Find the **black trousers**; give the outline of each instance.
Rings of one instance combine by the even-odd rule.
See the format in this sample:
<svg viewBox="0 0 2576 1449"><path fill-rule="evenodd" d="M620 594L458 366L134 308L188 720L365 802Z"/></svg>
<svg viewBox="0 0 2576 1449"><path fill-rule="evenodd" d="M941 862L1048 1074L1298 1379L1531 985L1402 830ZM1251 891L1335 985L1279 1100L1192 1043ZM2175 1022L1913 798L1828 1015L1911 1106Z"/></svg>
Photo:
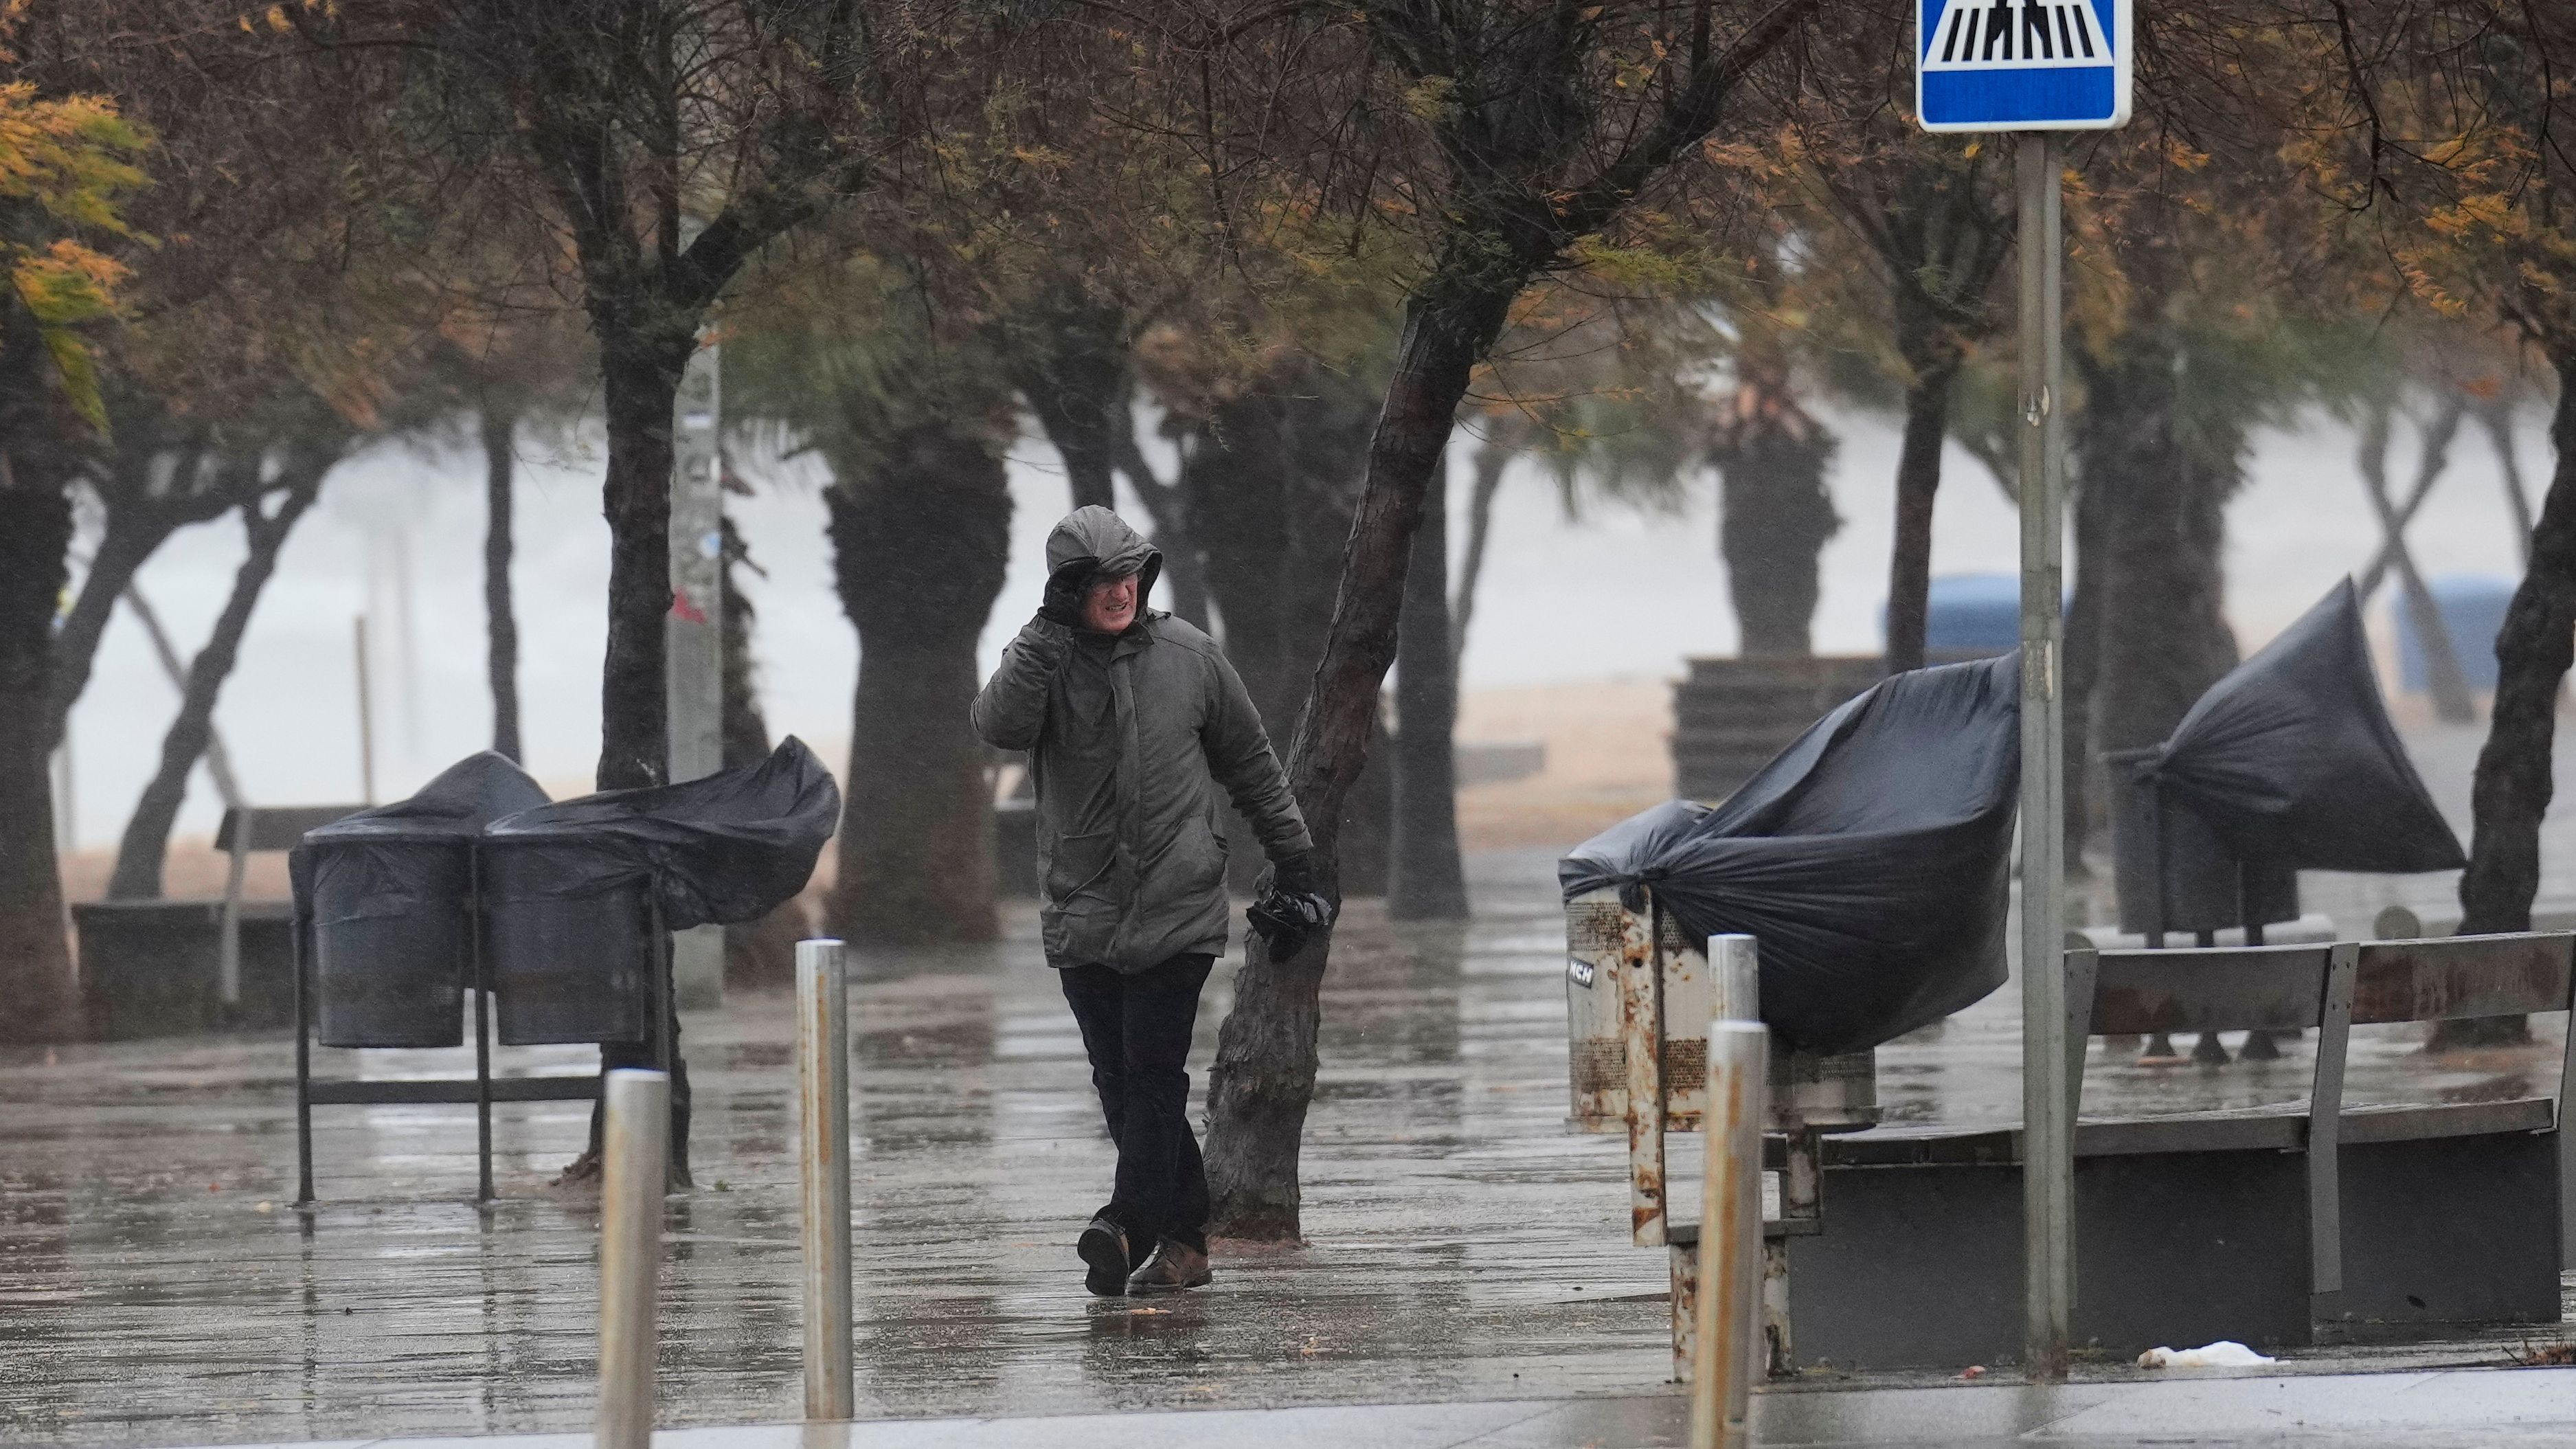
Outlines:
<svg viewBox="0 0 2576 1449"><path fill-rule="evenodd" d="M1101 964L1059 968L1062 988L1080 1028L1109 1133L1119 1148L1113 1197L1101 1215L1122 1226L1140 1257L1157 1239L1170 1238L1203 1251L1211 1203L1201 1152L1187 1119L1189 1085L1186 1064L1200 994L1213 965L1212 955L1179 955L1143 973L1127 976Z"/></svg>

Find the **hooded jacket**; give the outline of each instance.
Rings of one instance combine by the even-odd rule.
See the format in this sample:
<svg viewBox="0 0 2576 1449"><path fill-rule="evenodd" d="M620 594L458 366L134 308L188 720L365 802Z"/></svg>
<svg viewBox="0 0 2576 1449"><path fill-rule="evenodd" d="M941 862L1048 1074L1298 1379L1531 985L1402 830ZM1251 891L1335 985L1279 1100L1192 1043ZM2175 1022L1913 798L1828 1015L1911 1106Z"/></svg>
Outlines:
<svg viewBox="0 0 2576 1449"><path fill-rule="evenodd" d="M1036 617L1013 639L971 708L976 734L995 748L1029 751L1035 786L1043 945L1051 966L1099 964L1133 975L1184 953L1223 954L1231 915L1225 887L1227 848L1218 807L1218 786L1249 822L1273 862L1311 849L1310 837L1256 712L1234 668L1205 633L1180 619L1141 607L1159 572L1162 556L1111 510L1094 505L1075 511L1052 529L1045 551L1049 575L1086 558L1107 574L1140 574L1137 620L1117 636L1100 635Z"/></svg>

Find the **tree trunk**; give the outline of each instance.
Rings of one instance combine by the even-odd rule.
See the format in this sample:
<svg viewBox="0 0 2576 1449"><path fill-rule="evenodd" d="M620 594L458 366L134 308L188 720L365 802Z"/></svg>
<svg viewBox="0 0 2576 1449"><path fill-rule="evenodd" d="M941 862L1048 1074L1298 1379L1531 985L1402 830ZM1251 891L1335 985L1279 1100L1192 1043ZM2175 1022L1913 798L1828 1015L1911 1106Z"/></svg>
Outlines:
<svg viewBox="0 0 2576 1449"><path fill-rule="evenodd" d="M668 765L665 620L673 601L668 541L673 415L679 379L695 343L658 345L642 337L597 326L602 362L607 455L602 501L611 536L607 637L602 675L602 749L595 775L602 790L664 784Z"/></svg>
<svg viewBox="0 0 2576 1449"><path fill-rule="evenodd" d="M50 757L55 740L35 723L49 717L55 664L52 629L72 534L72 507L60 480L5 442L0 442L0 719L18 722L0 730L0 995L9 1005L0 1015L0 1043L66 1041L78 1036L78 1013L57 854Z"/></svg>
<svg viewBox="0 0 2576 1449"><path fill-rule="evenodd" d="M517 680L518 644L510 572L514 543L514 488L516 411L486 399L480 413L480 433L486 465L487 527L484 554L484 594L487 612L487 668L493 711L493 750L514 761L523 760Z"/></svg>
<svg viewBox="0 0 2576 1449"><path fill-rule="evenodd" d="M1407 561L1472 369L1490 348L1528 274L1488 262L1467 281L1444 269L1416 289L1408 304L1393 371L1369 446L1365 484L1348 540L1331 625L1291 750L1289 781L1315 839L1322 887L1338 900L1341 808L1359 777L1375 726L1380 685L1396 651ZM1328 929L1286 961L1274 961L1259 939L1249 942L1209 1076L1209 1127L1205 1156L1214 1202L1213 1231L1234 1237L1295 1240L1301 1233L1299 1165L1303 1123L1314 1091L1320 981L1332 946Z"/></svg>
<svg viewBox="0 0 2576 1449"><path fill-rule="evenodd" d="M214 712L223 686L237 661L239 648L259 598L294 525L314 501L330 463L309 464L281 493L274 513L262 514L255 503L242 509L249 549L209 638L192 663L178 713L165 736L159 768L144 789L126 828L107 890L109 900L159 899L170 832L185 796L187 780L211 738Z"/></svg>
<svg viewBox="0 0 2576 1449"><path fill-rule="evenodd" d="M881 464L849 468L828 492L837 586L862 648L831 924L848 940L879 944L992 940L998 936L991 793L985 749L972 733L968 712L978 688L977 642L1005 576L1011 503L1003 461L979 439L934 422L910 426L886 441Z"/></svg>
<svg viewBox="0 0 2576 1449"><path fill-rule="evenodd" d="M1489 536L1494 503L1506 470L1520 450L1497 437L1490 437L1480 444L1475 455L1467 535L1452 611L1452 664L1462 668Z"/></svg>
<svg viewBox="0 0 2576 1449"><path fill-rule="evenodd" d="M50 702L44 718L48 748L59 745L67 728L69 714L86 686L98 648L117 602L149 556L175 531L178 520L148 509L109 507L106 526L71 608L53 634Z"/></svg>
<svg viewBox="0 0 2576 1449"><path fill-rule="evenodd" d="M2510 391L2477 402L2475 410L2497 457L2519 556L2526 568L2530 561L2534 523L2515 445L2515 405Z"/></svg>
<svg viewBox="0 0 2576 1449"><path fill-rule="evenodd" d="M1165 554L1164 580L1169 584L1169 611L1200 629L1212 632L1206 562L1185 495L1177 484L1166 484L1155 475L1135 437L1132 410L1126 410L1121 417L1118 447L1119 471L1126 475L1151 517L1154 544Z"/></svg>
<svg viewBox="0 0 2576 1449"><path fill-rule="evenodd" d="M2158 744L2165 739L2200 695L2237 662L2236 646L2222 615L2223 504L2235 455L2227 438L2191 447L2183 434L2177 387L2177 343L2158 326L2114 338L2110 356L2082 360L2087 403L2075 426L2083 478L2104 513L2099 678L2088 723L2089 746L2097 755Z"/></svg>
<svg viewBox="0 0 2576 1449"><path fill-rule="evenodd" d="M1933 516L1939 484L1953 370L1945 365L1920 368L1906 391L1904 428L1896 476L1895 520L1886 621L1886 669L1890 674L1921 668L1925 664Z"/></svg>
<svg viewBox="0 0 2576 1449"><path fill-rule="evenodd" d="M1036 305L1026 323L1031 343L1019 350L1015 382L1065 466L1073 507L1115 507L1114 472L1118 462L1117 438L1133 392L1124 317L1116 310L1068 294L1052 296Z"/></svg>
<svg viewBox="0 0 2576 1449"><path fill-rule="evenodd" d="M2461 935L2527 931L2540 877L2540 825L2554 793L2552 752L2558 697L2576 649L2576 345L2562 343L2551 351L2560 386L2551 426L2555 465L2532 536L2529 568L2513 596L2496 641L2499 677L2486 741L2478 758L2472 792L2473 836L2468 867L2460 880ZM2451 1037L2502 1041L2527 1031L2520 1018L2491 1018Z"/></svg>
<svg viewBox="0 0 2576 1449"><path fill-rule="evenodd" d="M1447 603L1447 521L1445 478L1436 476L1428 486L1423 515L1406 572L1398 641L1396 693L1398 728L1392 752L1392 822L1387 910L1397 920L1464 920L1469 912L1457 826L1454 739L1458 708L1458 680Z"/></svg>
<svg viewBox="0 0 2576 1449"><path fill-rule="evenodd" d="M1840 525L1824 480L1835 442L1794 400L1788 355L1777 339L1750 329L1737 358L1738 383L1711 455L1722 474L1719 543L1740 628L1739 652L1746 657L1811 655L1811 622L1820 594L1820 554Z"/></svg>
<svg viewBox="0 0 2576 1449"><path fill-rule="evenodd" d="M1209 566L1208 577L1225 626L1224 646L1276 747L1282 745L1304 699L1333 617L1336 585L1365 467L1374 398L1360 382L1297 358L1281 363L1198 425L1181 472L1180 490ZM1383 894L1392 803L1382 761L1342 801L1341 888L1355 896ZM1229 882L1238 890L1250 890L1263 858L1248 828L1228 810Z"/></svg>
<svg viewBox="0 0 2576 1449"><path fill-rule="evenodd" d="M2374 398L2358 431L2357 464L2365 492L2382 526L2383 542L2373 562L2356 583L2356 591L2366 607L2386 573L2393 568L2398 577L2402 605L2419 644L2437 717L2447 723L2474 723L2474 698L2438 605L2417 570L2403 532L2446 464L2448 450L2466 410L2465 396L2455 393L2424 430L2415 485L2403 509L2391 498L2386 471L2396 404L2392 396Z"/></svg>

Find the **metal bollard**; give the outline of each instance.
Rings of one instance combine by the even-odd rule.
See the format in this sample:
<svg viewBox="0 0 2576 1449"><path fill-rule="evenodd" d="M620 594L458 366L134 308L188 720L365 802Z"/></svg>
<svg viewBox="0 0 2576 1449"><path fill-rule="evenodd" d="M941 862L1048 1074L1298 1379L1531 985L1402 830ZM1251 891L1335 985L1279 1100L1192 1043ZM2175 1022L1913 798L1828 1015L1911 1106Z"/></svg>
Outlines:
<svg viewBox="0 0 2576 1449"><path fill-rule="evenodd" d="M797 943L797 1052L800 1113L804 1289L803 1338L804 1414L808 1421L843 1421L854 1416L854 1373L851 1266L851 1193L846 978L843 943L836 939L811 939Z"/></svg>
<svg viewBox="0 0 2576 1449"><path fill-rule="evenodd" d="M1760 1021L1757 939L1749 934L1712 935L1707 942L1707 956L1710 966L1714 1020Z"/></svg>
<svg viewBox="0 0 2576 1449"><path fill-rule="evenodd" d="M1691 1449L1735 1449L1749 1443L1749 1393L1755 1359L1757 1281L1762 1248L1761 1161L1769 1031L1757 1022L1712 1021L1709 1040L1707 1109L1704 1124L1707 1146L1701 1221L1697 1341L1693 1367Z"/></svg>
<svg viewBox="0 0 2576 1449"><path fill-rule="evenodd" d="M670 1128L670 1078L660 1071L622 1070L607 1073L603 1086L605 1116L602 1218L598 1430L598 1449L650 1449L654 1415L654 1371L657 1345L656 1307Z"/></svg>
<svg viewBox="0 0 2576 1449"><path fill-rule="evenodd" d="M1776 1372L1789 1372L1786 1240L1775 1242L1764 1236L1750 1270L1758 1312L1747 1345L1747 1373L1755 1383ZM1713 999L1713 1016L1716 1020L1760 1023L1757 938L1742 933L1710 936L1707 947ZM1756 1231L1761 1227L1761 1183L1758 1159L1754 1182ZM1766 1099L1761 1120L1767 1127L1770 1104Z"/></svg>

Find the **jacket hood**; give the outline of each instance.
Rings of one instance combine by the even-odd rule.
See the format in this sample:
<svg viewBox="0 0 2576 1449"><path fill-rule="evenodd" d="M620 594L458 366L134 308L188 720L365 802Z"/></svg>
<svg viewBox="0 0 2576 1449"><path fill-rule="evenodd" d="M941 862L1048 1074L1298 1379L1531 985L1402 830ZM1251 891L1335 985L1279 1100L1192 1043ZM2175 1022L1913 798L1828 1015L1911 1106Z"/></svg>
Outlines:
<svg viewBox="0 0 2576 1449"><path fill-rule="evenodd" d="M1164 556L1109 508L1090 504L1061 519L1050 532L1045 552L1049 576L1068 564L1087 559L1113 574L1139 573L1139 614L1159 575Z"/></svg>

